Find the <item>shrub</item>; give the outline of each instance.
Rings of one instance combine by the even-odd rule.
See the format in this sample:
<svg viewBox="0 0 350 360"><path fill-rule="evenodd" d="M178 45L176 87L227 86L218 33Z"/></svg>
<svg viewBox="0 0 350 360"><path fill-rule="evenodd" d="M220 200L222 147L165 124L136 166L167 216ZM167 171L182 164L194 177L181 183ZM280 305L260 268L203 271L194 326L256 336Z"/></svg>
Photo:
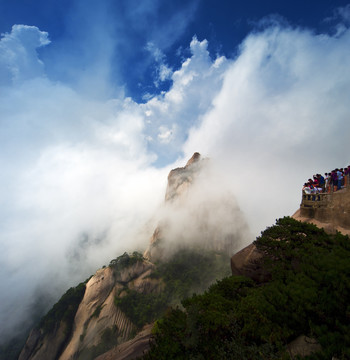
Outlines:
<svg viewBox="0 0 350 360"><path fill-rule="evenodd" d="M43 330L44 334L51 332L58 326L61 321L66 322L66 330L67 334L70 334L73 324L75 315L79 305L84 295L86 287L86 282L80 284L76 287L70 288L52 308L41 320L38 326Z"/></svg>
<svg viewBox="0 0 350 360"><path fill-rule="evenodd" d="M140 261L144 260L143 256L141 253L134 251L131 255L126 252L122 255L117 258L110 261L109 267L110 267L119 271L123 269L131 266L135 264Z"/></svg>

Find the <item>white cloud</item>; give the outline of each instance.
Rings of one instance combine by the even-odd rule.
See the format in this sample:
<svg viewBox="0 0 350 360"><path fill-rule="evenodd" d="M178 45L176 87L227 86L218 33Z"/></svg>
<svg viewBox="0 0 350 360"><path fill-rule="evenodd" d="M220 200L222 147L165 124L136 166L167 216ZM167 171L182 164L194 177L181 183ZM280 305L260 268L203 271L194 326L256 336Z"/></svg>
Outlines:
<svg viewBox="0 0 350 360"><path fill-rule="evenodd" d="M175 134L176 129L176 125L174 123L171 129L170 129L166 127L162 126L159 129L158 140L162 143L168 144L172 139L172 138Z"/></svg>
<svg viewBox="0 0 350 360"><path fill-rule="evenodd" d="M43 75L44 71L43 64L38 57L36 49L49 44L48 33L41 31L36 26L18 25L13 25L11 33L2 34L0 42L0 86L13 83Z"/></svg>
<svg viewBox="0 0 350 360"><path fill-rule="evenodd" d="M154 82L155 86L158 87L160 83L165 81L171 79L173 72L171 68L166 64L166 57L164 53L151 42L149 42L146 47L147 50L151 53L154 58L155 62L157 63L156 70L156 76Z"/></svg>
<svg viewBox="0 0 350 360"><path fill-rule="evenodd" d="M189 128L200 123L201 117L211 108L213 99L222 86L223 75L227 67L227 60L223 57L212 60L207 49L207 40L199 41L195 36L190 45L191 57L185 60L180 68L171 74L173 83L169 91L153 98L141 106L148 115L147 124L145 131L150 138L157 138L159 128L163 128L172 129L176 123L176 133L172 133L171 141L150 144L150 148L160 156L168 159L168 161L173 161L178 155L183 143L187 137Z"/></svg>
<svg viewBox="0 0 350 360"><path fill-rule="evenodd" d="M171 79L172 73L172 69L165 64L161 64L159 70L159 79L162 81L164 81L168 79Z"/></svg>
<svg viewBox="0 0 350 360"><path fill-rule="evenodd" d="M0 98L0 105L2 113L0 137L1 142L0 163L2 170L0 185L3 190L0 197L0 217L2 225L2 235L0 259L2 270L0 282L10 291L1 293L0 322L8 325L0 330L2 336L19 326L40 288L52 293L54 298L60 295L64 289L82 280L112 258L127 250L133 250L141 242L144 249L154 228L140 232L164 198L167 175L170 169L169 160L166 167L157 169L152 166L157 156L162 157L162 149L174 159L181 151L181 147L189 126L210 108L212 97L222 85L222 77L225 61L212 62L207 51L207 43L194 39L191 44L192 56L174 76L171 90L143 104L137 104L132 99L122 97L106 101L92 98L90 93L80 93L66 84L52 81L45 75L44 68L35 50L36 46L44 45L48 35L35 28L23 26L21 30L22 47L16 47L10 42L2 42L4 51L13 50L16 59L20 57L22 48L31 49L23 58L31 60L24 64L17 60L18 72L32 75L19 77L17 83L5 87L4 96ZM25 31L40 38L40 34L44 34L42 39L35 44ZM207 83L211 84L209 92L203 88ZM105 87L98 82L97 89ZM30 39L29 44L25 42L26 37Z"/></svg>
<svg viewBox="0 0 350 360"><path fill-rule="evenodd" d="M68 287L76 284L94 272L97 268L126 250L134 250L138 247L145 248L152 230L139 234L140 229L150 218L164 196L168 168L158 170L151 165L156 156L147 150L147 143L144 131L144 115L140 106L127 97L108 101L95 100L79 94L67 85L52 82L45 76L44 69L34 50L36 46L45 44L45 36L40 40L40 31L36 28L20 26L21 46L14 46L12 40L1 42L4 53L12 50L19 75L14 84L3 85L0 101L1 116L0 127L0 165L2 170L0 202L1 242L0 260L1 268L0 280L5 291L0 294L0 319L1 325L0 333L2 340L25 319L39 291L49 293L55 300ZM14 38L19 41L18 27L14 27L15 31L6 38ZM29 51L23 55L23 48Z"/></svg>
<svg viewBox="0 0 350 360"><path fill-rule="evenodd" d="M213 108L204 117L200 126L193 129L185 146L185 151L187 155L195 149L200 149L220 162L225 169L240 204L248 217L248 221L256 234L265 227L273 223L276 218L285 215L290 215L298 208L300 199L300 187L313 173L331 170L335 167L346 166L349 160L346 150L350 132L350 108L348 98L350 87L350 72L347 64L350 60L350 34L349 29L339 37L324 35L315 36L311 31L274 26L263 31L250 35L241 46L241 52L235 61L231 61L229 68L225 74L223 87L213 103Z"/></svg>

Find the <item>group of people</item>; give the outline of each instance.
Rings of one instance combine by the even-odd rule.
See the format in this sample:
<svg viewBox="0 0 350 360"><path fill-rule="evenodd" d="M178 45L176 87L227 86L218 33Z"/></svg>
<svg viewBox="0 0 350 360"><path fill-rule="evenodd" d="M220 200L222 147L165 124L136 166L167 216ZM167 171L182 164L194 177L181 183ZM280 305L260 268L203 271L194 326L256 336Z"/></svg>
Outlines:
<svg viewBox="0 0 350 360"><path fill-rule="evenodd" d="M328 173L325 173L324 176L320 174L313 175L313 179L308 179L308 181L304 184L303 189L304 194L314 194L319 193L330 192L339 190L345 186L347 186L350 174L350 164L348 167L339 169L337 168Z"/></svg>

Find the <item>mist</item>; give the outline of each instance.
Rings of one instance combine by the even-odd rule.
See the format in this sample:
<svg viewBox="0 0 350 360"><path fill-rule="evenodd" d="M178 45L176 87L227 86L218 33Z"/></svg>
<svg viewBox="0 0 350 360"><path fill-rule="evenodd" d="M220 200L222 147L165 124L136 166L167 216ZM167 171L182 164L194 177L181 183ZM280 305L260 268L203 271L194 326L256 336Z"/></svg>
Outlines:
<svg viewBox="0 0 350 360"><path fill-rule="evenodd" d="M51 305L68 288L84 280L102 266L125 251L145 250L157 220L164 216L174 219L170 239L201 238L199 222L192 219L205 216L207 227L220 226L224 234L237 231L241 234L238 248L254 240L255 236L281 216L292 215L299 206L302 184L312 175L348 165L348 141L350 133L350 69L350 36L348 20L349 8L339 10L333 33L315 34L312 30L293 27L275 19L265 20L243 42L231 58L209 54L207 40L194 37L189 45L189 54L177 69L166 68L166 78L172 82L168 91L147 95L141 103L125 95L119 76L111 77L112 50L115 41L113 35L96 32L96 39L106 41L106 59L102 62L84 59L84 70L63 78L58 77L71 60L57 55L64 44L55 45L47 32L34 26L17 25L0 40L0 128L1 204L0 279L3 289L0 296L0 336L4 341L20 328L37 302L37 297L45 295ZM168 174L171 169L185 164L196 150L215 164L215 176L200 180L201 186L195 186L185 210L169 210L164 203ZM165 59L161 56L157 81L162 81ZM154 38L151 47L154 56L160 56L156 50L161 41ZM56 59L61 59L59 71L49 67ZM179 229L186 229L185 238ZM206 199L210 205L203 207Z"/></svg>
<svg viewBox="0 0 350 360"><path fill-rule="evenodd" d="M275 19L263 21L263 29L248 36L241 45L236 59L231 62L229 68L225 73L223 86L213 100L213 107L203 117L200 126L190 129L189 137L184 146L185 152L189 153L200 147L203 154L210 154L211 158L225 171L225 176L254 234L258 235L265 227L273 224L277 218L286 215L292 215L298 208L301 201L301 185L314 174L328 172L337 167L346 167L350 161L347 150L350 131L350 108L349 104L350 70L347 64L350 59L349 43L350 35L348 28L337 26L333 35L325 34L315 34L310 30L276 24Z"/></svg>
<svg viewBox="0 0 350 360"><path fill-rule="evenodd" d="M222 252L229 256L235 253L252 241L252 236L245 218L229 185L225 180L225 177L220 168L208 158L203 158L200 154L198 159L193 162L193 156L191 162L184 167L177 168L169 174L165 201L155 213L154 217L156 229L145 256L154 261L167 259L180 249L185 248Z"/></svg>

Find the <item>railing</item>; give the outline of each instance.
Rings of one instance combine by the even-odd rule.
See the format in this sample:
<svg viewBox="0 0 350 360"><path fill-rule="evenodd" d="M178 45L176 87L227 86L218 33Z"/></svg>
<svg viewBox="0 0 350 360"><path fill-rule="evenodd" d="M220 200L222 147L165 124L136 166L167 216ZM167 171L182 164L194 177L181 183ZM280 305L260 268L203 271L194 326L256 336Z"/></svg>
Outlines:
<svg viewBox="0 0 350 360"><path fill-rule="evenodd" d="M329 185L325 192L321 193L310 194L306 194L303 190L302 193L302 198L301 207L321 207L325 206L331 201L333 193L337 191L337 186L331 185ZM344 181L342 187L343 188L345 188L350 187L350 174L349 174L344 177Z"/></svg>
<svg viewBox="0 0 350 360"><path fill-rule="evenodd" d="M302 196L302 201L301 206L308 207L319 207L326 206L329 202L333 194L329 193L323 193L309 194L305 194L303 191Z"/></svg>

